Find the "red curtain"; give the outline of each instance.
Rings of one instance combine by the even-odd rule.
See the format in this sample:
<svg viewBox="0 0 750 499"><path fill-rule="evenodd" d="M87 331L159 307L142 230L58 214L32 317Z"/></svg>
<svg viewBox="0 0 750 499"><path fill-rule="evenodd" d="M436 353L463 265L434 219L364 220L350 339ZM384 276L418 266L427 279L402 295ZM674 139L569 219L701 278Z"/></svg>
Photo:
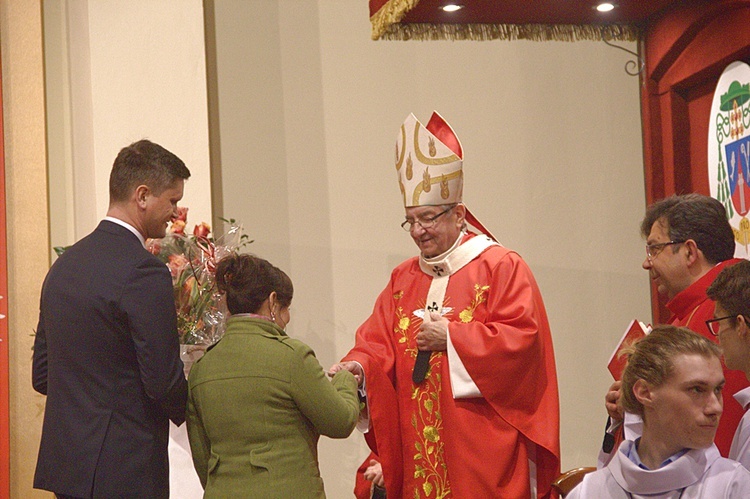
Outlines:
<svg viewBox="0 0 750 499"><path fill-rule="evenodd" d="M9 369L8 340L7 257L6 224L4 152L4 140L2 104L2 76L0 70L0 498L10 498L10 448L9 409Z"/></svg>

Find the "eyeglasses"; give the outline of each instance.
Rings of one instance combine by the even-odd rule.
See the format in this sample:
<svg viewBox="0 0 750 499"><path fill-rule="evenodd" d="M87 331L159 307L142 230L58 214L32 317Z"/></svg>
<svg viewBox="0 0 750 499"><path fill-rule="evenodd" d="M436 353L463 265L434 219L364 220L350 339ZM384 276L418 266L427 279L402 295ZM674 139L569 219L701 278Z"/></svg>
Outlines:
<svg viewBox="0 0 750 499"><path fill-rule="evenodd" d="M455 204L441 212L436 215L419 220L412 221L406 220L400 225L405 231L410 232L415 224L419 224L423 229L428 229L434 226L439 218L440 217L451 210L457 206Z"/></svg>
<svg viewBox="0 0 750 499"><path fill-rule="evenodd" d="M730 315L718 318L713 318L705 321L708 328L712 335L717 336L719 335L720 326L718 322L726 319L738 317L735 315Z"/></svg>
<svg viewBox="0 0 750 499"><path fill-rule="evenodd" d="M673 241L675 240L669 242L650 244L646 244L646 253L648 258L651 259L655 258L666 246L677 244L682 244L686 241Z"/></svg>

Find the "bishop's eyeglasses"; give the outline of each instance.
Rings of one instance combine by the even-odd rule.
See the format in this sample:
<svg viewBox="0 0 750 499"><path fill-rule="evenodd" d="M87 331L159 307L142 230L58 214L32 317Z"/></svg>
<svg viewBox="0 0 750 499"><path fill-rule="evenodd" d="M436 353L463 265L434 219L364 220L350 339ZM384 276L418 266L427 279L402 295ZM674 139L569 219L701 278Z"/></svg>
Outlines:
<svg viewBox="0 0 750 499"><path fill-rule="evenodd" d="M413 221L408 219L403 222L401 226L405 231L410 232L415 224L419 224L423 229L428 229L434 226L439 218L443 215L451 210L458 205L454 204L441 212L431 217L427 217L423 219L418 219Z"/></svg>

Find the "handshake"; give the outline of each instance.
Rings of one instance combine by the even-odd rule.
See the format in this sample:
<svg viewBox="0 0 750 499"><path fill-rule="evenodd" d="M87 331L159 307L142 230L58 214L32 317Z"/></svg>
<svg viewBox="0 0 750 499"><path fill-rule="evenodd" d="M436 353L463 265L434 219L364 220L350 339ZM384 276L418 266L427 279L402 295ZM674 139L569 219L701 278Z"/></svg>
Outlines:
<svg viewBox="0 0 750 499"><path fill-rule="evenodd" d="M344 370L351 372L354 376L357 383L359 387L361 387L364 379L364 372L362 367L359 363L351 361L346 361L333 365L327 372L327 376L332 377L338 372Z"/></svg>

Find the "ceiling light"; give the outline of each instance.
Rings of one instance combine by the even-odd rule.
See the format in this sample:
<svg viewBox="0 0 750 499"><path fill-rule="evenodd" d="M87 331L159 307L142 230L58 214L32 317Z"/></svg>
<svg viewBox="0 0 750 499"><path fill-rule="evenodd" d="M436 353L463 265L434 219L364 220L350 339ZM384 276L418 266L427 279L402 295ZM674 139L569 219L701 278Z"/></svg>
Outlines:
<svg viewBox="0 0 750 499"><path fill-rule="evenodd" d="M607 12L611 11L616 7L611 3L602 3L598 5L597 4L596 9L600 12Z"/></svg>
<svg viewBox="0 0 750 499"><path fill-rule="evenodd" d="M462 5L452 4L448 4L440 8L446 12L454 12L459 10L463 8L463 6Z"/></svg>

